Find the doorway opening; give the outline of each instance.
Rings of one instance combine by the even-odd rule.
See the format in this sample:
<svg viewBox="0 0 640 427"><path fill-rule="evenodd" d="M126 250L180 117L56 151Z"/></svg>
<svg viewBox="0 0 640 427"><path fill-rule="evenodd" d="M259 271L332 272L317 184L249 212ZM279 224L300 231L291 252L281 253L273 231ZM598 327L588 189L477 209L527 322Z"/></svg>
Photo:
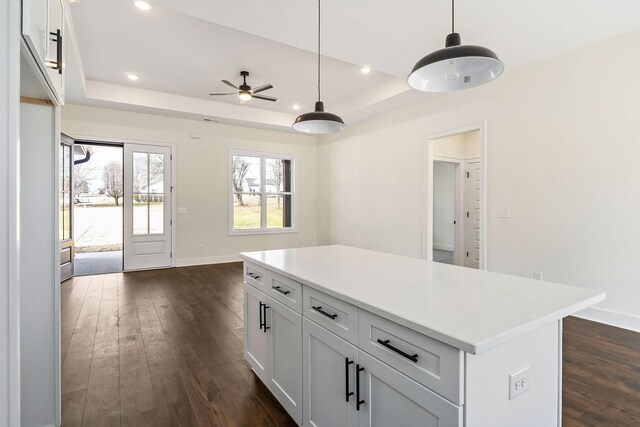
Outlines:
<svg viewBox="0 0 640 427"><path fill-rule="evenodd" d="M437 262L479 269L485 269L484 206L484 163L484 124L476 126L453 130L429 136L425 139L426 153L426 184L427 193L425 211L425 258Z"/></svg>
<svg viewBox="0 0 640 427"><path fill-rule="evenodd" d="M124 198L123 173L124 154L123 145L76 142L74 151L73 204L74 246L74 275L92 275L119 272L123 271L123 202Z"/></svg>

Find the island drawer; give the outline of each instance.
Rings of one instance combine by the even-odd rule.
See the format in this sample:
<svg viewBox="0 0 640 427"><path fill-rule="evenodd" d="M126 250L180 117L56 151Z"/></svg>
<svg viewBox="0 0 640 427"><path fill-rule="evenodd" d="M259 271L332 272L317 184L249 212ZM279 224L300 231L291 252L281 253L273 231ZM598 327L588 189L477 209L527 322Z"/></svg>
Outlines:
<svg viewBox="0 0 640 427"><path fill-rule="evenodd" d="M412 330L406 327L361 309L359 313L359 347L363 350L379 359L444 397L459 405L463 404L464 355L460 350Z"/></svg>
<svg viewBox="0 0 640 427"><path fill-rule="evenodd" d="M258 265L248 262L244 262L244 281L266 292L267 273L267 269Z"/></svg>
<svg viewBox="0 0 640 427"><path fill-rule="evenodd" d="M266 292L273 298L298 313L302 313L302 284L279 274L269 270L267 276L268 279L266 288Z"/></svg>
<svg viewBox="0 0 640 427"><path fill-rule="evenodd" d="M309 287L305 286L303 294L303 315L310 320L320 325L342 338L357 346L358 338L358 308L341 300Z"/></svg>

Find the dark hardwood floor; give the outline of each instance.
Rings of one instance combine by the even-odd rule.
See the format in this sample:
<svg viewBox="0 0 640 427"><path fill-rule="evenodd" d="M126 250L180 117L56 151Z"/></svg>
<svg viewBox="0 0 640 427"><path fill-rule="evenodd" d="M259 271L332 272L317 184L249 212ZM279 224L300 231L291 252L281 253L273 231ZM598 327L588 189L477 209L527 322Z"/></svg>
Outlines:
<svg viewBox="0 0 640 427"><path fill-rule="evenodd" d="M242 272L240 263L236 263L119 274L78 277L62 284L62 408L63 426L292 426L296 425L261 382L256 378L243 358L242 343ZM564 426L640 426L640 334L569 317L565 322L564 349Z"/></svg>

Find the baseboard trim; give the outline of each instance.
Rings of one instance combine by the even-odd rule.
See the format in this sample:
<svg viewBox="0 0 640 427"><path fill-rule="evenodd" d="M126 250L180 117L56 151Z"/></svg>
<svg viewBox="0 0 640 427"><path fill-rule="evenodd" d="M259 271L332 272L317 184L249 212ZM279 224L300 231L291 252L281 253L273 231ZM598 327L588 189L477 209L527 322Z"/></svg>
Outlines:
<svg viewBox="0 0 640 427"><path fill-rule="evenodd" d="M637 332L640 332L640 317L635 316L610 310L597 307L589 307L575 314L576 317L594 321L629 330Z"/></svg>
<svg viewBox="0 0 640 427"><path fill-rule="evenodd" d="M453 245L449 245L434 243L433 245L433 249L448 251L454 251L454 247Z"/></svg>
<svg viewBox="0 0 640 427"><path fill-rule="evenodd" d="M181 267L202 265L238 262L242 259L237 255L223 255L221 256L217 256L196 258L176 259L176 267Z"/></svg>

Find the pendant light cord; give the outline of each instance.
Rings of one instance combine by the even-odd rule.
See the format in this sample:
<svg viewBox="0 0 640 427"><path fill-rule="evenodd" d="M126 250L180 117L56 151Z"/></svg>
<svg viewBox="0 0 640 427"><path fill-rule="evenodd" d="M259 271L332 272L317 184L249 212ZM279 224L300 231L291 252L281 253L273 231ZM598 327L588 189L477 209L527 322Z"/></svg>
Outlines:
<svg viewBox="0 0 640 427"><path fill-rule="evenodd" d="M320 86L321 73L320 70L320 64L321 58L320 60L321 52L320 54L321 40L321 7L320 9L321 0L318 0L318 101L322 100L321 99Z"/></svg>
<svg viewBox="0 0 640 427"><path fill-rule="evenodd" d="M455 0L452 0L452 33L455 33Z"/></svg>

